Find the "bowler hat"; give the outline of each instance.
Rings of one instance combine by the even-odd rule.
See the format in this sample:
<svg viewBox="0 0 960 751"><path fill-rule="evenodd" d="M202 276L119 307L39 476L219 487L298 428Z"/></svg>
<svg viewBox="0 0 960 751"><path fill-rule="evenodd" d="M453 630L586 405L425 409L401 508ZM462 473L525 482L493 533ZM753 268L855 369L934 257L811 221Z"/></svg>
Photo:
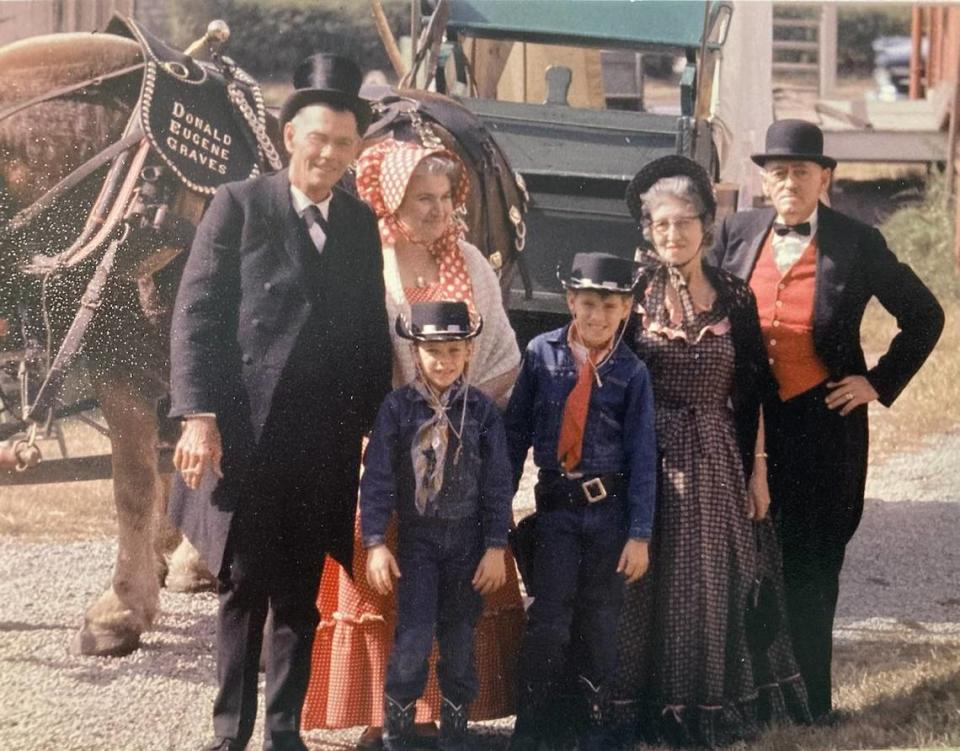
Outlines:
<svg viewBox="0 0 960 751"><path fill-rule="evenodd" d="M605 253L578 253L573 257L569 277L561 278L558 270L558 277L566 290L590 290L602 292L631 293L635 285L636 269L635 265L631 260Z"/></svg>
<svg viewBox="0 0 960 751"><path fill-rule="evenodd" d="M330 53L319 53L309 57L300 63L294 72L293 79L295 90L286 100L281 108L280 119L281 126L290 121L301 108L313 104L329 104L345 108L355 114L359 134L363 135L372 118L369 102L359 96L363 75L356 63L348 58Z"/></svg>
<svg viewBox="0 0 960 751"><path fill-rule="evenodd" d="M625 196L625 200L632 215L639 224L643 222L642 197L655 183L664 178L682 176L690 178L702 201L705 209L712 219L716 213L716 201L713 191L712 182L706 170L699 163L680 155L668 155L652 161L640 169L628 185Z"/></svg>
<svg viewBox="0 0 960 751"><path fill-rule="evenodd" d="M466 340L474 338L482 331L483 321L479 318L476 325L472 325L467 304L459 301L442 301L438 302L424 302L412 304L409 323L402 314L397 316L395 326L396 334L402 338L419 342L433 342Z"/></svg>
<svg viewBox="0 0 960 751"><path fill-rule="evenodd" d="M819 127L807 121L796 119L784 119L772 123L766 133L765 149L763 153L751 155L751 159L758 165L762 167L766 161L774 159L797 161L809 161L831 169L837 165L836 160L823 154L823 132Z"/></svg>

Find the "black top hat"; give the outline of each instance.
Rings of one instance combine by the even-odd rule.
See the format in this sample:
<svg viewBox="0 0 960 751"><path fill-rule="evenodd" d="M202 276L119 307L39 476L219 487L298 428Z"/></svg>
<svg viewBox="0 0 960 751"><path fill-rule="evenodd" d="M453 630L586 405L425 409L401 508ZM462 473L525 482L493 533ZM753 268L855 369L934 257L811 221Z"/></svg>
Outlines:
<svg viewBox="0 0 960 751"><path fill-rule="evenodd" d="M359 97L363 76L357 64L349 58L329 53L319 53L306 58L296 69L293 76L294 91L286 100L281 108L280 119L281 127L292 119L301 108L313 104L330 104L346 108L354 114L357 120L358 132L363 135L372 118L369 102Z"/></svg>
<svg viewBox="0 0 960 751"><path fill-rule="evenodd" d="M568 290L590 290L602 292L631 293L635 285L635 264L628 259L604 253L577 253L573 258L569 277L565 279L558 274L562 285Z"/></svg>
<svg viewBox="0 0 960 751"><path fill-rule="evenodd" d="M471 323L467 303L456 301L441 301L439 302L424 302L412 304L409 324L402 314L395 321L396 334L402 338L419 342L434 342L466 340L476 337L483 329L482 316L474 327Z"/></svg>
<svg viewBox="0 0 960 751"><path fill-rule="evenodd" d="M766 131L765 152L758 154L754 154L750 157L756 164L762 167L767 160L775 159L815 162L823 167L832 169L837 165L836 160L823 154L823 132L819 127L807 121L796 119L786 119L773 122Z"/></svg>
<svg viewBox="0 0 960 751"><path fill-rule="evenodd" d="M641 197L660 179L678 176L685 176L690 178L702 201L705 209L711 220L704 224L711 224L716 214L716 201L713 191L712 182L706 170L698 163L686 157L678 155L669 155L654 160L640 169L628 185L625 196L625 200L632 215L638 223L643 223L643 210Z"/></svg>

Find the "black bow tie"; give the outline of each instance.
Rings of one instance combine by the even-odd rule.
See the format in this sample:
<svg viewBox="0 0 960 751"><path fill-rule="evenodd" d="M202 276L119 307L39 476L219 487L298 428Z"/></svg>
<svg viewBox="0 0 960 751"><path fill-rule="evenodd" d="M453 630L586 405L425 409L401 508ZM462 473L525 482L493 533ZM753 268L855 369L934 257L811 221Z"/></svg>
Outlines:
<svg viewBox="0 0 960 751"><path fill-rule="evenodd" d="M315 224L319 225L325 236L329 236L329 227L328 220L323 215L318 206L314 204L310 204L304 209L303 216L308 228L312 227Z"/></svg>
<svg viewBox="0 0 960 751"><path fill-rule="evenodd" d="M775 233L779 236L784 236L791 232L803 236L809 236L811 233L811 226L810 222L805 222L793 225L779 223L774 223L773 228Z"/></svg>

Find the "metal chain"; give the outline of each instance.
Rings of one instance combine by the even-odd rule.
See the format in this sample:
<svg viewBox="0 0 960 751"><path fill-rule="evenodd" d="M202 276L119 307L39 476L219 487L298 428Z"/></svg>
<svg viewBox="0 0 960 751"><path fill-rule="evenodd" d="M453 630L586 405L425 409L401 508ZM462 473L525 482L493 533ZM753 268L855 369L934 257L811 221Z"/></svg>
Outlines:
<svg viewBox="0 0 960 751"><path fill-rule="evenodd" d="M261 152L273 170L281 169L283 165L280 157L266 131L265 120L260 119L249 103L246 97L236 82L228 83L228 93L232 102L244 117L255 136Z"/></svg>
<svg viewBox="0 0 960 751"><path fill-rule="evenodd" d="M433 129L428 123L424 122L419 113L416 109L411 109L408 113L410 117L412 127L417 134L423 146L427 148L443 148L444 144Z"/></svg>

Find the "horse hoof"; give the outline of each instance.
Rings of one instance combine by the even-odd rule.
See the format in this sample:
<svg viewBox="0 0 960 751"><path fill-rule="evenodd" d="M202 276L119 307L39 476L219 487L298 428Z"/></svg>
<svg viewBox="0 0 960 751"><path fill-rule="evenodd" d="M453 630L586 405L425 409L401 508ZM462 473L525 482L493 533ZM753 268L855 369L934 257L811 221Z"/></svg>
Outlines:
<svg viewBox="0 0 960 751"><path fill-rule="evenodd" d="M216 581L211 575L192 571L169 570L166 577L165 585L168 591L180 593L195 593L205 591L211 591L215 589Z"/></svg>
<svg viewBox="0 0 960 751"><path fill-rule="evenodd" d="M69 648L70 655L79 656L97 656L118 657L127 655L140 648L140 634L131 632L121 633L109 631L95 631L85 625L74 637Z"/></svg>
<svg viewBox="0 0 960 751"><path fill-rule="evenodd" d="M169 559L165 585L169 591L184 593L191 593L214 590L216 586L216 579L208 570L199 552L192 546L188 540L184 537Z"/></svg>

